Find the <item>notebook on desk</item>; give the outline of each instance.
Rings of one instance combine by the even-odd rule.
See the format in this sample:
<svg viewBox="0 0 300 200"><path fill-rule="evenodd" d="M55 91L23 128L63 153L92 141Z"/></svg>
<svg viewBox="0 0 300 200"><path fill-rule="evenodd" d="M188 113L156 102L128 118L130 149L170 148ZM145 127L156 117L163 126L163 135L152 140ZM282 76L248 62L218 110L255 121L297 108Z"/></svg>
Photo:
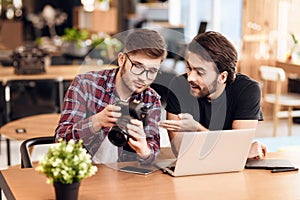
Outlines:
<svg viewBox="0 0 300 200"><path fill-rule="evenodd" d="M180 176L193 175L206 174L243 171L245 165L252 141L255 135L255 129L241 129L237 130L225 130L219 131L197 132L182 132L183 136L178 153L177 159L158 160L154 165L173 176Z"/></svg>

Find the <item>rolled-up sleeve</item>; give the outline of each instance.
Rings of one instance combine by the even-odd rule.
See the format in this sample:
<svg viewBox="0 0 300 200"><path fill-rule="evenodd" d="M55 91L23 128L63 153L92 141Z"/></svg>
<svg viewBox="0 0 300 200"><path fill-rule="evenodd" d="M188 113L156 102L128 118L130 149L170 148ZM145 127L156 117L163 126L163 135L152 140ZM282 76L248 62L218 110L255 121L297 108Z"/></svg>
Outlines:
<svg viewBox="0 0 300 200"><path fill-rule="evenodd" d="M59 122L55 132L55 138L57 142L59 138L61 138L66 141L73 139L77 141L82 138L84 145L89 152L93 154L98 150L99 146L103 140L104 136L101 131L96 133L92 127L92 122L91 117L87 116L89 112L87 108L88 96L88 87L80 76L76 76L65 95L64 103L63 108Z"/></svg>

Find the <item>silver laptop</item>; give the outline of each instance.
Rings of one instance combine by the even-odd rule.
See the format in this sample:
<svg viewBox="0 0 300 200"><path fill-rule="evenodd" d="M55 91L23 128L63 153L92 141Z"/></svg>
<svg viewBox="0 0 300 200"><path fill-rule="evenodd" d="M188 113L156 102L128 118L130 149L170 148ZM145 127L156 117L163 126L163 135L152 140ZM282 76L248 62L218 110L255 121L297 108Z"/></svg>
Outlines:
<svg viewBox="0 0 300 200"><path fill-rule="evenodd" d="M202 132L181 132L182 136L182 139L178 153L177 159L175 161L171 159L163 160L159 160L154 164L159 168L173 176L180 176L193 175L219 173L242 171L244 168L253 138L254 138L256 129L240 129L238 130L226 130Z"/></svg>

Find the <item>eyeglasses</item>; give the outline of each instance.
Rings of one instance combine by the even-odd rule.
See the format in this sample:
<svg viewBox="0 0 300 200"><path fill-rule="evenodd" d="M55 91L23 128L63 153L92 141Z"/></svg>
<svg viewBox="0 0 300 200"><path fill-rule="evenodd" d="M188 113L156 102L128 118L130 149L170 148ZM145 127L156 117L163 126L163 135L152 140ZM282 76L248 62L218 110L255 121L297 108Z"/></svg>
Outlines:
<svg viewBox="0 0 300 200"><path fill-rule="evenodd" d="M155 79L156 76L158 72L158 69L154 68L149 69L151 70L146 70L145 67L140 64L136 64L132 62L132 61L128 55L127 53L124 53L130 62L132 66L131 66L130 70L133 74L138 75L140 75L144 73L145 71L146 73L146 75L149 80L151 80Z"/></svg>

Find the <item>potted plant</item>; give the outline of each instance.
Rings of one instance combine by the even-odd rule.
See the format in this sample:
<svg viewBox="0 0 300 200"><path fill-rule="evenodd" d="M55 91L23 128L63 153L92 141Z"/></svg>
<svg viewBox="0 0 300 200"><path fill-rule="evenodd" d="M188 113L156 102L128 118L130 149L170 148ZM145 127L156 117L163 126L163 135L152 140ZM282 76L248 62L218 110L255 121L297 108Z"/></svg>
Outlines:
<svg viewBox="0 0 300 200"><path fill-rule="evenodd" d="M104 61L102 62L109 64L115 60L117 56L117 55L122 48L122 44L121 41L116 38L114 38L107 34L103 33L99 33L97 34L92 34L91 37L91 49L89 53L89 56L94 59L100 59Z"/></svg>
<svg viewBox="0 0 300 200"><path fill-rule="evenodd" d="M83 57L89 52L90 48L90 32L87 30L73 27L71 28L66 28L64 31L64 35L62 35L62 40L63 42L61 48L61 52L66 55L76 57Z"/></svg>
<svg viewBox="0 0 300 200"><path fill-rule="evenodd" d="M97 167L92 165L91 156L87 153L86 149L82 145L82 140L79 140L77 143L73 140L66 142L61 139L60 138L59 142L50 147L47 153L40 159L39 164L36 168L36 170L45 174L48 179L47 183L53 183L54 185L56 197L57 200L78 199L78 192L81 180L95 174L97 170Z"/></svg>

